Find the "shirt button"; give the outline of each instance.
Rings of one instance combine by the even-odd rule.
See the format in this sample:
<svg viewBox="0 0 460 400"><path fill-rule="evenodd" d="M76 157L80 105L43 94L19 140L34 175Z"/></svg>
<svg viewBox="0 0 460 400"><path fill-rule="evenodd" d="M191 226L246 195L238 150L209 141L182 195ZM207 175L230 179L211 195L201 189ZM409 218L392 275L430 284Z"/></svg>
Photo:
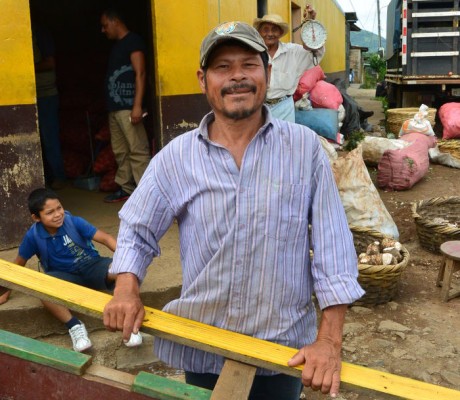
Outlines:
<svg viewBox="0 0 460 400"><path fill-rule="evenodd" d="M244 188L240 188L240 193L244 193L245 191L245 189Z"/></svg>
<svg viewBox="0 0 460 400"><path fill-rule="evenodd" d="M241 260L237 260L236 263L236 265L241 265L242 263L242 261Z"/></svg>
<svg viewBox="0 0 460 400"><path fill-rule="evenodd" d="M239 229L244 229L246 225L244 224L240 224L239 227Z"/></svg>

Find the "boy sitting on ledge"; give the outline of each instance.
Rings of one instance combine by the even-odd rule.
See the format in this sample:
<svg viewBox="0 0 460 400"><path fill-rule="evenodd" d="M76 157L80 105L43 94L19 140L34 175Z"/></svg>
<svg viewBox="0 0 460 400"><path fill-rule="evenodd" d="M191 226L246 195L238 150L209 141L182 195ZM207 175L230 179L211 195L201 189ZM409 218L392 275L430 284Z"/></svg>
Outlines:
<svg viewBox="0 0 460 400"><path fill-rule="evenodd" d="M45 188L40 188L31 192L28 198L28 206L34 223L26 233L19 247L18 254L14 262L21 266L25 266L28 260L36 254L46 274L76 284L97 290L113 290L116 275L110 273L109 268L113 259L106 257L101 257L91 241L94 241L104 245L113 252L116 247L116 239L109 234L98 229L81 217L74 216L64 209L57 195L52 190ZM42 300L44 307L55 317L66 325L72 340L74 351L82 352L92 347L85 325L81 321L71 314L70 310L65 306ZM131 336L131 340L125 344L129 346L142 344L142 336L137 332ZM8 300L11 291L0 287L0 305Z"/></svg>

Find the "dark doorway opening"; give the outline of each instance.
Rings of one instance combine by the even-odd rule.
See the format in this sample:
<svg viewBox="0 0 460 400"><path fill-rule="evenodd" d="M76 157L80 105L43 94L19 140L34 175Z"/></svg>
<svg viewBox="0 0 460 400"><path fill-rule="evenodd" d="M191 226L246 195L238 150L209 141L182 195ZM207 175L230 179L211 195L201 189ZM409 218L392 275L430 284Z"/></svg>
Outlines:
<svg viewBox="0 0 460 400"><path fill-rule="evenodd" d="M156 115L153 53L153 37L151 7L151 0L112 1L100 0L30 0L31 15L50 31L55 43L56 77L59 99L60 140L66 174L70 180L93 172L93 162L109 141L105 100L105 80L108 57L112 44L101 31L100 20L101 13L109 6L116 6L124 15L129 29L139 34L144 40L148 50L146 55L147 63L147 83L146 106L148 115L144 122L151 143L154 142L155 134L158 130L155 124L157 120Z"/></svg>

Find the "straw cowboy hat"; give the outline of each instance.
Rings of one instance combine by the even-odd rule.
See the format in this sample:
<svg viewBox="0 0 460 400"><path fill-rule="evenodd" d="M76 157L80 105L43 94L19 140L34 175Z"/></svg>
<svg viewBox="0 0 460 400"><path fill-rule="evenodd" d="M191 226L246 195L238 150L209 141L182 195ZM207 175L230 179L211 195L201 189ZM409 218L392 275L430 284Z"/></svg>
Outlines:
<svg viewBox="0 0 460 400"><path fill-rule="evenodd" d="M253 23L253 26L258 30L263 23L268 23L273 24L277 26L282 30L282 34L281 37L287 34L289 30L289 25L285 22L283 21L282 17L276 14L268 14L270 15L265 15L261 18L256 18Z"/></svg>

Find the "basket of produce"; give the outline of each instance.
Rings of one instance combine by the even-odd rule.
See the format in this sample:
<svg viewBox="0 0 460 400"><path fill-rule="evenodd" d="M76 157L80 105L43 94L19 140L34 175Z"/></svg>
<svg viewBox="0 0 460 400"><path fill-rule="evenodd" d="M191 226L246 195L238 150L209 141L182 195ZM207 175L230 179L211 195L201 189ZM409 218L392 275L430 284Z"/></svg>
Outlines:
<svg viewBox="0 0 460 400"><path fill-rule="evenodd" d="M366 292L363 297L356 301L353 305L373 305L386 303L394 298L396 294L401 275L408 263L410 255L406 248L394 239L387 237L381 233L364 227L355 227L351 226L350 228L353 235L355 247L358 257L358 269L359 273L358 280L361 286Z"/></svg>
<svg viewBox="0 0 460 400"><path fill-rule="evenodd" d="M454 196L442 197L427 199L412 203L412 214L416 227L418 238L421 246L427 250L436 253L440 253L440 245L447 241L456 240L460 240L460 197Z"/></svg>
<svg viewBox="0 0 460 400"><path fill-rule="evenodd" d="M395 135L395 137L399 137L399 133L402 125L405 121L413 118L415 114L419 113L419 108L413 107L408 108L400 108L388 109L386 112L386 127L387 133L391 133ZM435 118L437 110L436 108L428 108L428 116L426 117L430 122L431 126L433 127L435 123Z"/></svg>

